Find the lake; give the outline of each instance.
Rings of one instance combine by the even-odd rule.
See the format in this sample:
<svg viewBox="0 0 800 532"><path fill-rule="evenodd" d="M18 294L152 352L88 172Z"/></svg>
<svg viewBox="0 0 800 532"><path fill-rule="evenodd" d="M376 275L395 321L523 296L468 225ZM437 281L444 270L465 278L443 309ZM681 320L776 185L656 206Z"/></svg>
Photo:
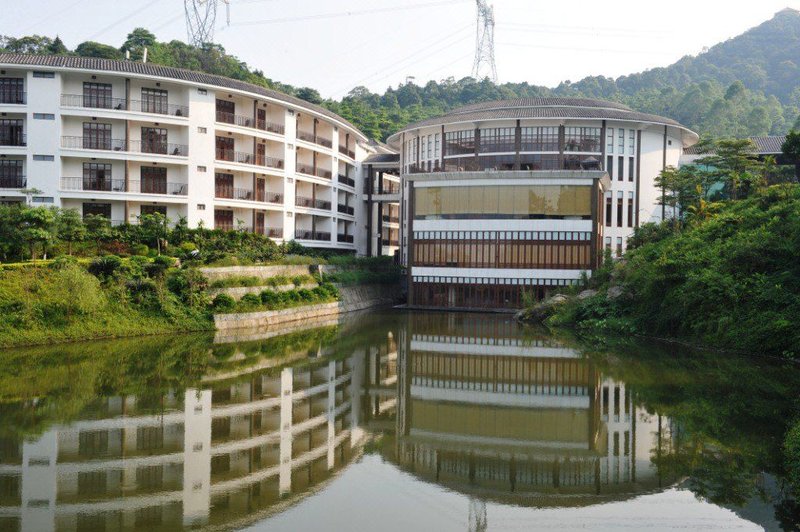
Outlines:
<svg viewBox="0 0 800 532"><path fill-rule="evenodd" d="M800 373L790 362L698 351L636 339L584 338L517 325L507 314L427 313L384 310L275 330L237 331L236 336L193 335L114 340L0 351L0 531L222 530L418 530L451 531L559 529L689 529L794 530L800 525L800 507L790 496L781 476L781 443L788 421L797 414Z"/></svg>

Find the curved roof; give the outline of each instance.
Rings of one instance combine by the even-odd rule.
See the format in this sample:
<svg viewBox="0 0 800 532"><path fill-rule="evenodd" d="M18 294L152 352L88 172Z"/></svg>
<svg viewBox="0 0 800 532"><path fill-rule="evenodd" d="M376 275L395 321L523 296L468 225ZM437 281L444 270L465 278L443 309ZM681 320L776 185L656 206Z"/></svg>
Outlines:
<svg viewBox="0 0 800 532"><path fill-rule="evenodd" d="M212 86L255 94L267 98L280 101L300 108L307 109L336 121L358 133L364 140L368 138L352 124L338 115L320 106L281 92L231 78L184 69L128 60L115 60L87 57L26 54L0 53L0 64L63 69L86 70L157 77L192 83Z"/></svg>
<svg viewBox="0 0 800 532"><path fill-rule="evenodd" d="M583 98L525 98L485 102L457 108L437 117L410 124L391 136L388 141L396 142L401 133L420 128L439 125L509 119L600 119L642 122L671 126L683 130L696 142L698 135L674 120L656 115L638 112L622 104L602 100Z"/></svg>

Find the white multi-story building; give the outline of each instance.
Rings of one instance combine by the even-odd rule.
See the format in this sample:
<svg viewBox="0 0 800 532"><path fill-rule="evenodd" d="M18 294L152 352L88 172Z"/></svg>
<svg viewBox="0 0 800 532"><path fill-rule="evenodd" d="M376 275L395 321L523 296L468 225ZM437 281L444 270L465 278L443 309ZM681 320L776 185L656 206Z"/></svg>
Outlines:
<svg viewBox="0 0 800 532"><path fill-rule="evenodd" d="M364 135L344 119L319 106L266 88L218 76L138 62L71 57L0 54L0 202L24 201L28 195L34 204L53 205L106 216L116 223L136 223L140 214L160 212L173 221L184 216L191 227L249 230L267 235L279 241L295 240L307 246L366 252L365 204L360 200L361 161L374 152Z"/></svg>
<svg viewBox="0 0 800 532"><path fill-rule="evenodd" d="M415 305L455 308L520 307L525 291L540 297L551 287L574 283L597 266L603 247L621 255L634 228L645 222L658 221L667 216L655 180L664 167L677 165L684 148L697 142L698 135L668 118L636 112L621 104L597 100L566 98L534 98L483 103L456 109L440 117L409 125L388 139L389 144L399 150L403 193L401 258L410 270L409 299Z"/></svg>

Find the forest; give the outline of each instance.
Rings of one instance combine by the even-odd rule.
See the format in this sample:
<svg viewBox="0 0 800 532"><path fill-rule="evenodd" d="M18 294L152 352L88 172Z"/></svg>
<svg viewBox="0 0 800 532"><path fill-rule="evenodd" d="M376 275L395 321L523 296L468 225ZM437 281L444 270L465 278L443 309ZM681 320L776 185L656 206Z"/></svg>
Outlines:
<svg viewBox="0 0 800 532"><path fill-rule="evenodd" d="M382 140L407 124L441 114L455 107L489 100L548 96L601 98L623 103L638 111L657 114L674 119L708 138L737 137L784 134L791 129L800 129L800 12L786 8L769 20L728 41L718 44L695 56L687 56L672 65L614 79L601 76L588 77L575 82L565 81L551 88L525 82L496 84L487 79L460 78L450 77L421 86L411 82L388 88L380 95L362 86L354 87L342 100L324 99L315 88L295 87L276 81L229 54L218 43L196 47L177 40L162 43L148 30L136 27L119 47L91 41L81 43L70 51L59 38L35 35L15 38L0 35L0 52L12 53L73 55L124 60L127 51L132 60L141 60L144 48L148 48L148 62L211 73L274 89L323 106L349 120L371 138Z"/></svg>

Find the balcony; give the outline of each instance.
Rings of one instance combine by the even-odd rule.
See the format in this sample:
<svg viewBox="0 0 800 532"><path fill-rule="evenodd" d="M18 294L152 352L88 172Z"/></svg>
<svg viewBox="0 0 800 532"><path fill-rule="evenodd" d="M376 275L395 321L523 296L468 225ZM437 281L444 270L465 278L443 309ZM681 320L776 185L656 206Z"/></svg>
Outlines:
<svg viewBox="0 0 800 532"><path fill-rule="evenodd" d="M309 175L323 178L328 179L332 179L332 172L328 170L324 170L319 168L315 168L313 165L298 163L296 170L297 172Z"/></svg>
<svg viewBox="0 0 800 532"><path fill-rule="evenodd" d="M265 202L269 203L282 204L284 196L282 192L257 191L256 197L256 201Z"/></svg>
<svg viewBox="0 0 800 532"><path fill-rule="evenodd" d="M354 215L354 207L346 205L340 204L338 204L337 209L339 213L347 214L350 215Z"/></svg>
<svg viewBox="0 0 800 532"><path fill-rule="evenodd" d="M26 104L26 93L22 91L12 90L8 90L4 91L0 91L0 104Z"/></svg>
<svg viewBox="0 0 800 532"><path fill-rule="evenodd" d="M394 223L399 223L399 216L384 215L382 216L382 220L383 222Z"/></svg>
<svg viewBox="0 0 800 532"><path fill-rule="evenodd" d="M178 144L156 141L147 141L91 137L73 136L62 136L62 148L67 149L81 149L110 151L165 155L174 156L188 156L188 146L183 144Z"/></svg>
<svg viewBox="0 0 800 532"><path fill-rule="evenodd" d="M249 201L255 201L255 196L252 189L240 188L224 185L215 185L215 198L220 199L229 199Z"/></svg>
<svg viewBox="0 0 800 532"><path fill-rule="evenodd" d="M256 160L255 154L219 148L216 148L216 160L248 164L254 165Z"/></svg>
<svg viewBox="0 0 800 532"><path fill-rule="evenodd" d="M328 148L332 148L332 142L331 140L315 134L309 132L298 130L296 134L296 138L302 140L322 146Z"/></svg>
<svg viewBox="0 0 800 532"><path fill-rule="evenodd" d="M338 183L346 185L355 188L355 181L347 176L339 173L338 178Z"/></svg>
<svg viewBox="0 0 800 532"><path fill-rule="evenodd" d="M27 184L27 180L25 176L21 175L14 176L0 176L0 188L5 189L11 189L26 188Z"/></svg>
<svg viewBox="0 0 800 532"><path fill-rule="evenodd" d="M300 207L321 209L324 210L331 210L331 202L324 200L316 199L300 196L296 196L296 201L295 205Z"/></svg>
<svg viewBox="0 0 800 532"><path fill-rule="evenodd" d="M92 191L103 192L126 192L125 179L97 178L73 177L61 177L61 190L68 190Z"/></svg>
<svg viewBox="0 0 800 532"><path fill-rule="evenodd" d="M257 154L255 158L256 162L255 162L258 166L273 167L271 168L284 169L284 160L279 158L266 156L265 155Z"/></svg>
<svg viewBox="0 0 800 532"><path fill-rule="evenodd" d="M382 239L381 241L382 245L386 246L399 247L399 240L386 239Z"/></svg>
<svg viewBox="0 0 800 532"><path fill-rule="evenodd" d="M295 234L295 238L304 240L325 241L330 241L331 237L331 232L326 232L314 231L308 230L296 229Z"/></svg>
<svg viewBox="0 0 800 532"><path fill-rule="evenodd" d="M180 117L189 117L189 107L184 105L172 104L161 101L155 101L127 100L123 98L109 98L93 96L86 96L78 94L61 94L61 107L73 107L95 109L103 109L139 112L151 114Z"/></svg>
<svg viewBox="0 0 800 532"><path fill-rule="evenodd" d="M382 185L382 189L380 194L399 194L401 189L399 183L387 181L383 181Z"/></svg>
<svg viewBox="0 0 800 532"><path fill-rule="evenodd" d="M354 151L349 149L345 146L339 145L338 148L339 153L340 153L347 156L352 159L356 158L355 157L355 153Z"/></svg>
<svg viewBox="0 0 800 532"><path fill-rule="evenodd" d="M222 111L216 111L216 122L234 125L242 127L251 128L284 135L285 129L283 125L266 121L262 119L258 119L242 115L238 115Z"/></svg>
<svg viewBox="0 0 800 532"><path fill-rule="evenodd" d="M266 231L266 235L271 238L283 238L283 231L282 229L274 228L268 228Z"/></svg>
<svg viewBox="0 0 800 532"><path fill-rule="evenodd" d="M337 234L337 241L341 243L353 243L354 241L354 237L353 235L341 234Z"/></svg>
<svg viewBox="0 0 800 532"><path fill-rule="evenodd" d="M138 192L144 194L154 194L171 195L184 196L188 195L188 184L160 181L129 181L129 192Z"/></svg>

